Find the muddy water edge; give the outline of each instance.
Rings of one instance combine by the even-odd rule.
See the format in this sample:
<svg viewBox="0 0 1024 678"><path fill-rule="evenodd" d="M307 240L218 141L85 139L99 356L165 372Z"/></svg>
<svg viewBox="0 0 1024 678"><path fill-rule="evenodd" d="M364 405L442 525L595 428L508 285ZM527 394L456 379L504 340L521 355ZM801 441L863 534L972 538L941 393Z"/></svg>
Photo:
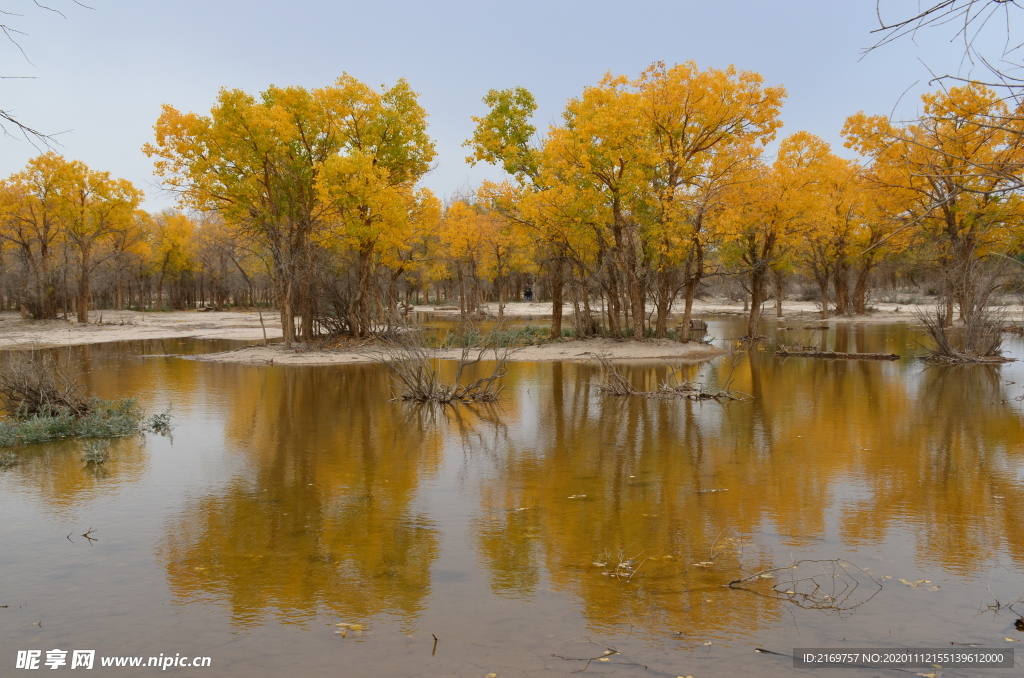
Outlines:
<svg viewBox="0 0 1024 678"><path fill-rule="evenodd" d="M225 350L226 343L182 340L106 344L71 348L93 395L134 395L153 413L171 405L173 433L117 440L105 465L84 465L80 444L67 441L21 449L22 462L0 473L0 675L12 675L18 650L93 649L102 656L210 656L210 668L166 670L180 676L564 676L576 671L614 676L804 675L785 657L754 652L762 647L788 656L794 647L940 647L975 643L1014 650L1024 639L1008 606L1024 594L1024 362L992 366L928 366L918 361L920 334L905 325L832 325L828 331L767 325L765 332L788 344L807 343L837 351L894 352L908 357L895 362L780 359L761 349L683 367L685 378L748 393L749 403L601 396L595 387L600 374L590 363L512 363L499 403L439 410L392 401L390 377L382 365L303 367L248 366L190 361L178 354ZM621 368L637 388L654 389L670 369L665 363L632 363ZM738 336L740 325L712 319L711 335ZM943 670L942 676L1010 674L1021 668L997 671ZM97 658L96 675L143 675L125 668L103 668ZM1010 355L1024 358L1024 343L1017 337L1007 342ZM849 670L818 669L816 675L851 675ZM898 675L883 670L854 670L859 675Z"/></svg>

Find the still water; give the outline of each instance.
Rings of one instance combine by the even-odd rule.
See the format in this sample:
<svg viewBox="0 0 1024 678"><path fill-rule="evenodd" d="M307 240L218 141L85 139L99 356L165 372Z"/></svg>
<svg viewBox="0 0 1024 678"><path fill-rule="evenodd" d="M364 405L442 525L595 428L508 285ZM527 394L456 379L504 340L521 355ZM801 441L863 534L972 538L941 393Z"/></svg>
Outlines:
<svg viewBox="0 0 1024 678"><path fill-rule="evenodd" d="M971 643L1014 650L1024 639L1008 606L1024 594L1024 366L929 366L909 358L896 362L777 359L762 349L684 367L686 378L749 393L751 402L602 397L595 388L599 375L589 363L511 363L499 404L438 410L391 401L390 377L382 366L265 367L195 362L176 355L225 349L226 343L172 340L79 347L87 384L96 396L136 395L152 413L172 407L173 433L118 440L108 462L95 471L82 463L79 443L64 442L25 449L22 464L0 473L0 654L0 676L14 675L17 650L94 649L101 656L210 656L209 669L167 668L177 676L563 676L575 671L612 676L802 676L788 657L754 652L758 647L789 655L794 647L948 648ZM920 335L908 326L833 325L828 331L768 326L765 333L834 350L920 354ZM638 387L656 389L668 366L637 363L622 368ZM712 319L709 333L721 338L742 334L740 326ZM160 669L101 668L97 658L96 675L147 675ZM1017 674L1019 669L942 671L943 676ZM1024 342L1012 338L1009 353L1024 357ZM908 675L883 670L856 670L857 675ZM848 671L818 669L816 675L850 675Z"/></svg>

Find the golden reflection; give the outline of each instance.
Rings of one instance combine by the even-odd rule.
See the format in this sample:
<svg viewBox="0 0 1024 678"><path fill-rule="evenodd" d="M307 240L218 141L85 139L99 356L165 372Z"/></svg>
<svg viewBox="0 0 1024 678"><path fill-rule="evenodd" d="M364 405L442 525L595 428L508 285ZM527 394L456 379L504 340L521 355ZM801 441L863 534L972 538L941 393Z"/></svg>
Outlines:
<svg viewBox="0 0 1024 678"><path fill-rule="evenodd" d="M544 365L550 376L534 391L535 427L517 426L494 454L495 469L480 487L481 510L471 526L483 566L488 569L492 590L502 596L527 597L540 593L546 571L552 588L578 596L592 626L649 624L682 632L682 636L743 634L784 613L775 596L759 597L714 587L775 564L770 547L813 552L828 538L853 546L910 537L922 567L933 566L968 575L1002 552L1023 564L1024 528L1012 509L1024 500L1024 425L996 366L926 366L909 360L896 363L775 358L756 346L742 355L684 369L684 377L717 386L731 379L731 388L754 395L754 401L723 403L597 395L591 387L598 373L587 365ZM653 391L668 373L668 367L637 364L619 368L639 388ZM877 350L877 338L858 342L858 335L842 340L846 349ZM619 561L631 561L633 570L617 570ZM905 334L884 341L907 341Z"/></svg>
<svg viewBox="0 0 1024 678"><path fill-rule="evenodd" d="M6 479L14 479L17 485L37 496L41 505L48 511L62 513L100 495L109 494L125 484L140 481L148 467L145 438L141 435L100 442L109 456L103 464L87 464L83 459L87 441L62 441L16 447L19 464L0 471Z"/></svg>
<svg viewBox="0 0 1024 678"><path fill-rule="evenodd" d="M290 622L299 621L328 610L347 622L386 612L411 621L423 607L430 590L430 572L438 550L438 530L432 518L414 503L419 484L436 472L442 442L439 428L422 420L425 410L389 401L389 378L377 365L334 369L229 368L221 376L231 394L226 431L227 446L245 463L245 468L226 488L194 501L173 525L161 553L175 595L183 602L207 599L228 601L237 624L259 623L267 613L278 612Z"/></svg>

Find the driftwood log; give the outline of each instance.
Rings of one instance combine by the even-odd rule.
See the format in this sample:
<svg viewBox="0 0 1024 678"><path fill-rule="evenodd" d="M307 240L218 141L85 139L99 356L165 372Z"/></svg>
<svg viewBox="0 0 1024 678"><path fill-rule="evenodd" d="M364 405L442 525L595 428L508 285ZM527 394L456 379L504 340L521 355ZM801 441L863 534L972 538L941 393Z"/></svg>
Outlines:
<svg viewBox="0 0 1024 678"><path fill-rule="evenodd" d="M780 347L775 350L775 355L785 357L807 357L829 359L860 360L899 360L900 356L896 354L870 353L853 353L798 349L791 349L784 347Z"/></svg>

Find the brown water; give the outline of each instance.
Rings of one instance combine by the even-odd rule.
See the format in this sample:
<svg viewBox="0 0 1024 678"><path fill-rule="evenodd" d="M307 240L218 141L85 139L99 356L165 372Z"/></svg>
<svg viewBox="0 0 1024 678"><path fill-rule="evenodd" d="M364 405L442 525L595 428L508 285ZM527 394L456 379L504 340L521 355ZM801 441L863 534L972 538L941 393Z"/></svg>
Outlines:
<svg viewBox="0 0 1024 678"><path fill-rule="evenodd" d="M195 362L159 354L223 350L225 343L177 341L82 346L89 385L99 397L134 394L153 412L172 404L173 435L119 440L109 461L97 471L84 467L78 443L65 442L26 449L23 463L0 474L0 676L14 675L17 650L96 649L99 656L209 655L210 669L167 668L178 676L562 676L581 669L600 675L784 676L799 673L788 658L753 652L758 646L788 655L794 647L949 647L951 642L1013 648L1024 639L1006 606L1024 595L1024 365L942 367L907 359L892 363L776 359L763 350L685 368L689 378L746 392L753 401L726 403L607 397L595 392L597 373L589 364L513 363L498 405L435 410L390 401L389 377L381 366L259 367ZM919 353L917 332L904 326L849 326L820 331L778 329L786 343L820 343L839 350ZM653 388L666 375L666 365L635 364L623 368L639 387ZM763 570L809 560L777 577L757 577L736 590L721 585ZM1019 669L943 671L940 676L1019 674ZM711 321L710 334L728 338L743 331L729 322ZM100 668L97 675L148 675L160 669ZM586 665L606 650L584 639L622 652ZM1010 351L1024 357L1024 343L1012 339ZM857 670L857 675L898 675L890 671ZM337 622L361 625L341 636Z"/></svg>

